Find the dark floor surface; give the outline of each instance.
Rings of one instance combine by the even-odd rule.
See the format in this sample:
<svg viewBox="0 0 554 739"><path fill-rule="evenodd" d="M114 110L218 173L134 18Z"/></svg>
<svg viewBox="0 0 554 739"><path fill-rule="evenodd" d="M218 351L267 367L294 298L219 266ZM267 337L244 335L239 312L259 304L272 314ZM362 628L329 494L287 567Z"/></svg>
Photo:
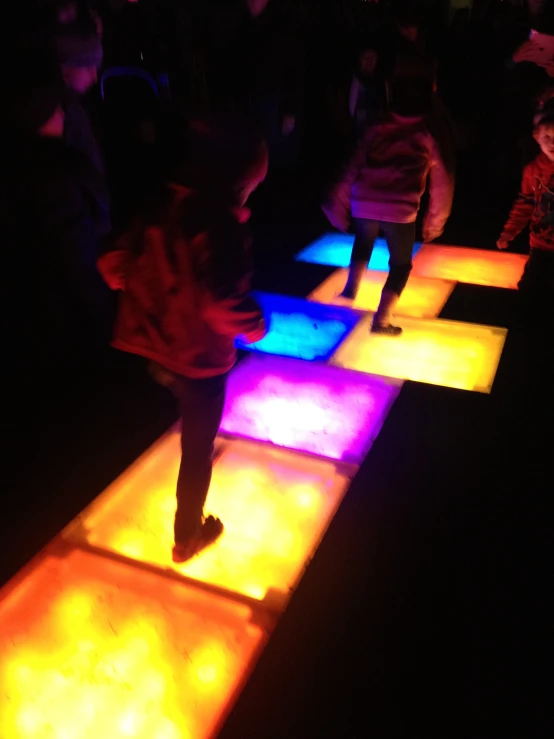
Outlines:
<svg viewBox="0 0 554 739"><path fill-rule="evenodd" d="M551 588L549 502L554 491L553 432L553 332L551 318L541 309L533 320L521 321L516 292L458 285L443 312L443 317L511 327L493 391L487 396L407 382L222 734L222 739L250 739L331 737L522 738L549 736L546 724L550 675L548 602ZM35 377L16 393L9 453L8 493L2 502L0 584L13 574L169 426L176 413L170 398L150 381L138 360L106 350L67 368L67 377ZM316 193L301 194L261 206L254 224L257 236L257 287L305 296L332 270L293 262L290 256L326 228L315 207ZM484 185L460 199L443 242L491 248L507 207L500 195L476 216Z"/></svg>

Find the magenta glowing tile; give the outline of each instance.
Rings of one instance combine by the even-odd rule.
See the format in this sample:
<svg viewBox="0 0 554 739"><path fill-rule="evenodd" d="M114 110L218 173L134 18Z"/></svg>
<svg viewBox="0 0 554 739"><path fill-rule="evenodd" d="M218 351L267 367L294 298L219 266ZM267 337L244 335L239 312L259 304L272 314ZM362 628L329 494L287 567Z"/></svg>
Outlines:
<svg viewBox="0 0 554 739"><path fill-rule="evenodd" d="M228 385L227 398L221 430L224 434L257 440L351 464L360 464L377 435L403 383L391 379L374 376L365 377L357 373L291 359L256 355L240 363L231 374Z"/></svg>

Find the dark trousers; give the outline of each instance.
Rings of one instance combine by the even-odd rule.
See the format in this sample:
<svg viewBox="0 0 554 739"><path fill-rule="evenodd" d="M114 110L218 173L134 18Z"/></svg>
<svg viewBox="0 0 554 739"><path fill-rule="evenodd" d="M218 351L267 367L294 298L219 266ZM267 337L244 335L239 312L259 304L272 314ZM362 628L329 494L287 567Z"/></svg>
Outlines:
<svg viewBox="0 0 554 739"><path fill-rule="evenodd" d="M177 507L174 530L176 542L183 542L201 526L204 507L211 482L214 447L214 442L221 422L224 406L226 385L228 373L205 379L192 379L172 373L156 365L150 365L151 374L159 383L169 387L179 401L182 420L181 447L181 461L177 484Z"/></svg>
<svg viewBox="0 0 554 739"><path fill-rule="evenodd" d="M554 294L554 251L547 250L543 249L531 248L530 255L525 267L524 272L518 286L519 290L523 293L537 293L537 297L541 294L547 293Z"/></svg>
<svg viewBox="0 0 554 739"><path fill-rule="evenodd" d="M371 257L374 243L381 229L384 233L390 257L389 262L390 271L384 289L400 295L405 287L412 268L412 255L415 238L415 223L395 223L356 218L354 219L355 239L353 247L351 261L368 263Z"/></svg>

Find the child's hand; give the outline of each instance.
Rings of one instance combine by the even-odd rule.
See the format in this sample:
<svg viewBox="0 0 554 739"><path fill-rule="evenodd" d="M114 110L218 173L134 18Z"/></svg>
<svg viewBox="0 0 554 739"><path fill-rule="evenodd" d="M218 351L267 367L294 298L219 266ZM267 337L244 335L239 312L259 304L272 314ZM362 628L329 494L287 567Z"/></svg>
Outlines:
<svg viewBox="0 0 554 739"><path fill-rule="evenodd" d="M256 343L262 340L266 335L268 330L264 317L258 323L257 328L242 337L245 343L250 344Z"/></svg>
<svg viewBox="0 0 554 739"><path fill-rule="evenodd" d="M509 248L510 242L501 236L496 243L498 249L503 250L505 250Z"/></svg>
<svg viewBox="0 0 554 739"><path fill-rule="evenodd" d="M333 227L344 233L348 231L350 223L349 215L335 203L332 204L324 203L322 209L325 215Z"/></svg>
<svg viewBox="0 0 554 739"><path fill-rule="evenodd" d="M438 229L430 227L425 227L424 225L423 232L423 239L426 244L433 241L441 236L443 232L442 229Z"/></svg>

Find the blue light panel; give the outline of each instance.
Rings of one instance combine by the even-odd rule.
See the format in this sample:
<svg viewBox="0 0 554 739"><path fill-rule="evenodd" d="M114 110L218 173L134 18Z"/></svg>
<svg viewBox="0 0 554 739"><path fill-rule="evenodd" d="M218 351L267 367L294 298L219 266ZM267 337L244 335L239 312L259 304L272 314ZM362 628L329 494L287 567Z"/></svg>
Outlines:
<svg viewBox="0 0 554 739"><path fill-rule="evenodd" d="M261 353L292 357L310 361L326 361L359 321L361 314L348 308L320 304L305 300L281 295L259 292L253 294L261 306L269 326L269 332L263 340L254 344L246 344L239 340L235 341L237 348Z"/></svg>
<svg viewBox="0 0 554 739"><path fill-rule="evenodd" d="M295 258L296 261L306 262L337 267L348 267L350 263L351 252L355 236L336 232L324 235L298 253ZM388 271L389 254L384 238L378 238L375 243L372 255L368 267L373 270L382 271ZM414 257L423 244L417 242L414 246Z"/></svg>

